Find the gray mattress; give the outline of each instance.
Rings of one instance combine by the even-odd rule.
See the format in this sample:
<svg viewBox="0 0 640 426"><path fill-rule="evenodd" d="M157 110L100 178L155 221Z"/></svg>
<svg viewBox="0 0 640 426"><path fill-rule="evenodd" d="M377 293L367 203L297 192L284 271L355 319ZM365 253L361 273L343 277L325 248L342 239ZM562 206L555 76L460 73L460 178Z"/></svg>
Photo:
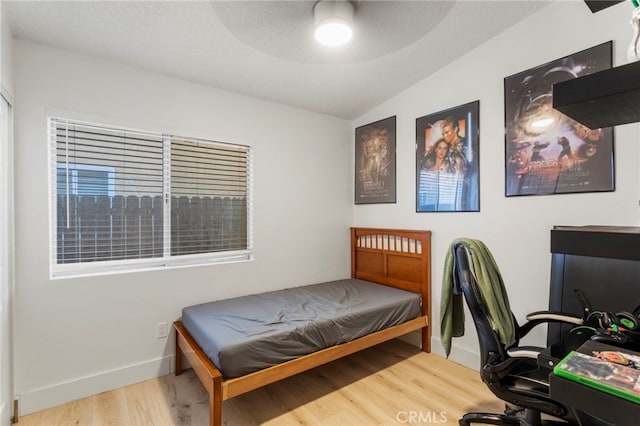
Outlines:
<svg viewBox="0 0 640 426"><path fill-rule="evenodd" d="M234 298L187 307L182 310L182 324L226 378L236 377L260 370L325 348L350 341L363 336L418 317L421 313L421 295L357 279L346 279L336 281Z"/></svg>

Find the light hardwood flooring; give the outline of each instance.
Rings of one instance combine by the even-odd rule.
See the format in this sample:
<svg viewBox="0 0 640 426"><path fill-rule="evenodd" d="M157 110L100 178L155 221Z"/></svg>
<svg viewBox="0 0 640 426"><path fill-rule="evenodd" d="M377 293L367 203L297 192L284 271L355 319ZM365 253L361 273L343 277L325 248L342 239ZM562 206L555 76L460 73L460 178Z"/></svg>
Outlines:
<svg viewBox="0 0 640 426"><path fill-rule="evenodd" d="M439 424L456 425L459 418L466 412L475 411L502 412L503 405L480 380L478 372L454 363L436 355L424 353L414 346L399 340L393 340L298 375L223 402L223 423L227 425L398 425ZM168 375L79 400L19 418L18 426L45 425L195 425L208 425L208 398L206 392L191 369L179 376Z"/></svg>

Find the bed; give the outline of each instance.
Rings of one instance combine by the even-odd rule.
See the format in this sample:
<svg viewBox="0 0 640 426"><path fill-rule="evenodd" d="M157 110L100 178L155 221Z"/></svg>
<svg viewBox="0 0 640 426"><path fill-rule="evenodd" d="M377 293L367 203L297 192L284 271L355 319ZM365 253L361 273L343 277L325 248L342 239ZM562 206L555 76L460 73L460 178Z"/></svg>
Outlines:
<svg viewBox="0 0 640 426"><path fill-rule="evenodd" d="M175 322L176 338L175 375L181 375L183 359L187 360L208 392L210 425L222 425L222 401L239 395L416 330L421 330L422 351L430 352L431 331L429 322L431 311L430 272L430 231L422 231L364 228L351 228L351 279L341 280L185 307L181 320Z"/></svg>

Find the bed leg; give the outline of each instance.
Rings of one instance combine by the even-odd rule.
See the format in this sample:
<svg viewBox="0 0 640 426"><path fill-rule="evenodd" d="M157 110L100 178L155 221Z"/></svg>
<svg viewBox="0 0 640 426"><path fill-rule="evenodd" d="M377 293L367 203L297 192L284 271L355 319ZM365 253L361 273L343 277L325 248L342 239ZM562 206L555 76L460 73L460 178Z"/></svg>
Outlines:
<svg viewBox="0 0 640 426"><path fill-rule="evenodd" d="M182 374L182 352L180 348L179 341L180 337L178 333L176 333L175 348L175 373L174 371L175 376Z"/></svg>
<svg viewBox="0 0 640 426"><path fill-rule="evenodd" d="M211 379L213 380L213 384L211 392L209 393L210 413L210 426L222 426L222 382L221 377Z"/></svg>
<svg viewBox="0 0 640 426"><path fill-rule="evenodd" d="M429 332L429 328L428 326L421 329L422 339L422 351L428 353L432 352L431 351L431 342Z"/></svg>

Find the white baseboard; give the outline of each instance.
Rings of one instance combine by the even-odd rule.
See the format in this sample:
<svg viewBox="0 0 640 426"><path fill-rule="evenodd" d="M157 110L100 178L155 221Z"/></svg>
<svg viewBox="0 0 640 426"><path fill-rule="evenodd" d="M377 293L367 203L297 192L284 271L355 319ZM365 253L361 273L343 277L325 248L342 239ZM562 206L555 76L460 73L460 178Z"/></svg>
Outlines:
<svg viewBox="0 0 640 426"><path fill-rule="evenodd" d="M172 373L174 362L174 354L136 364L75 379L19 393L20 403L18 416L22 416L72 401ZM449 359L475 370L479 368L479 354L454 345ZM417 331L400 337L400 339L416 346L421 347L421 333ZM445 357L439 338L432 338L432 352L441 356ZM2 422L0 426L4 426L4 419L10 419L9 409L3 405L0 409Z"/></svg>
<svg viewBox="0 0 640 426"><path fill-rule="evenodd" d="M458 346L454 343L452 346L451 353L447 359L479 372L480 364L480 354L476 352ZM432 338L432 352L446 358L446 355L442 347L441 340L438 338Z"/></svg>
<svg viewBox="0 0 640 426"><path fill-rule="evenodd" d="M454 344L449 358L452 361L477 371L479 370L480 356L478 353L459 347ZM399 339L421 348L421 332L418 330L399 337ZM446 357L439 338L432 337L431 342L431 352L439 355L443 357Z"/></svg>
<svg viewBox="0 0 640 426"><path fill-rule="evenodd" d="M38 411L56 406L61 404L140 382L172 373L174 356L170 355L136 364L75 379L19 393L19 417Z"/></svg>

